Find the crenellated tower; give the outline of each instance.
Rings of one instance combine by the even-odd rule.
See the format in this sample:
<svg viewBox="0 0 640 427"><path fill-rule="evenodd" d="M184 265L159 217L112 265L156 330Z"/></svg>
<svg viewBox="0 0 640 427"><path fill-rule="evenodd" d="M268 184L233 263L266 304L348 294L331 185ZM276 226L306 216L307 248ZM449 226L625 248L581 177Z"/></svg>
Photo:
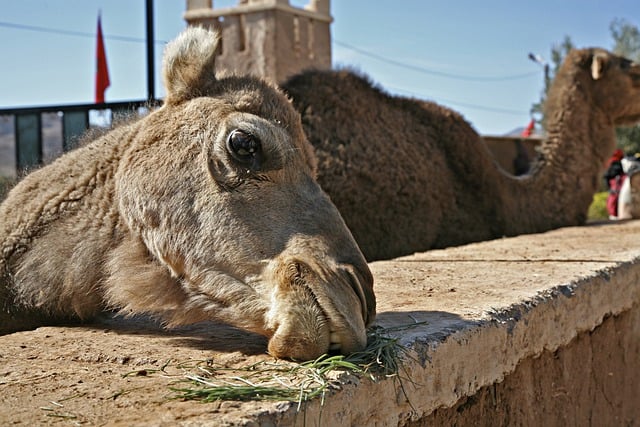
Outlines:
<svg viewBox="0 0 640 427"><path fill-rule="evenodd" d="M246 73L269 78L277 82L281 82L291 75L308 68L317 68L326 69L331 67L331 41L330 26L332 19L330 12L330 0L311 0L303 9L290 5L288 0L240 0L236 6L227 8L213 9L213 0L187 0L187 8L184 17L188 24L216 28L222 33L222 43L217 63L220 68L239 73Z"/></svg>

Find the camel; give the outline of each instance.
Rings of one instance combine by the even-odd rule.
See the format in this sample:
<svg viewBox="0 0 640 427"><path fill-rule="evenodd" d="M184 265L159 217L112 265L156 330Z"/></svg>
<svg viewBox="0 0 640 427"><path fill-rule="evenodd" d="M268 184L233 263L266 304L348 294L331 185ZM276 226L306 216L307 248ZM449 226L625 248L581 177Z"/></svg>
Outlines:
<svg viewBox="0 0 640 427"><path fill-rule="evenodd" d="M252 77L215 76L216 33L198 28L187 29L166 47L163 60L163 77L167 95L163 106L147 116L115 128L106 135L60 157L51 164L29 174L12 189L0 207L1 276L0 287L0 334L47 324L92 319L106 311L117 310L124 315L143 313L159 317L167 327L213 319L269 337L267 352L278 358L309 360L328 352L351 353L366 346L366 328L376 315L372 275L364 258L338 211L315 180L316 161L297 112L276 85Z"/></svg>
<svg viewBox="0 0 640 427"><path fill-rule="evenodd" d="M615 147L614 126L635 123L640 119L640 66L601 49L591 48L569 52L548 93L546 117L548 138L541 144L539 157L527 175L515 178L496 165L481 138L460 114L430 102L388 95L364 77L348 70L308 71L292 77L282 85L301 114L304 128L318 158L318 181L338 208L368 261L386 259L427 250L520 234L541 232L558 227L584 224L593 194L597 191L605 161Z"/></svg>

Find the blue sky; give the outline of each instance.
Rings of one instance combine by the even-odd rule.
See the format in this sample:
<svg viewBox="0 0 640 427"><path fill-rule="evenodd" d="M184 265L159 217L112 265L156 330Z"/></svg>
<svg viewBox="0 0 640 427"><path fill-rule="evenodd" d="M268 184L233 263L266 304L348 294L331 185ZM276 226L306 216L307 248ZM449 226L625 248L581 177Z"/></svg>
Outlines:
<svg viewBox="0 0 640 427"><path fill-rule="evenodd" d="M552 46L568 35L578 47L597 46L611 49L613 42L608 26L615 17L640 27L640 2L636 0L543 0L535 1L493 0L403 0L374 1L368 0L332 0L333 61L336 66L351 66L367 74L389 92L435 101L460 112L481 134L502 134L528 123L531 104L537 101L543 86L543 68L527 58L529 51L548 58ZM0 0L0 107L93 102L95 39L90 36L64 34L27 30L16 26L32 26L91 35L95 33L97 14L101 11L104 34L133 40L109 39L105 41L112 86L106 92L107 101L143 99L146 95L144 0ZM183 17L185 0L155 0L156 73L159 73L163 44L185 28ZM215 7L224 7L238 3L231 0L214 0ZM157 77L156 95L162 96L164 92ZM305 5L306 0L291 0L292 5Z"/></svg>

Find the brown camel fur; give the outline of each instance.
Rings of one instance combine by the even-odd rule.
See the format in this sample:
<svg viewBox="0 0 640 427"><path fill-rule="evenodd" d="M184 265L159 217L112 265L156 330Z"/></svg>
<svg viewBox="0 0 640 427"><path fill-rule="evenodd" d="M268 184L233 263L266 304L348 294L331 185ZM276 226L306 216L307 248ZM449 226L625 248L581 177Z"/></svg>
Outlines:
<svg viewBox="0 0 640 427"><path fill-rule="evenodd" d="M372 85L368 80L349 71L309 71L293 77L283 85L302 117L303 125L318 158L318 181L340 211L368 260L384 259L421 251L518 234L539 232L563 226L583 224L593 195L597 189L604 163L615 147L614 125L637 122L640 117L640 66L600 49L586 49L570 51L549 92L546 113L548 137L541 147L541 156L528 175L514 178L497 167L481 138L459 114L430 102L390 96Z"/></svg>
<svg viewBox="0 0 640 427"><path fill-rule="evenodd" d="M366 345L366 326L374 319L375 305L371 274L362 254L336 208L315 181L315 157L303 133L300 118L285 96L273 85L257 79L238 77L215 78L214 65L218 36L203 29L190 28L166 47L163 70L167 96L164 105L144 118L118 128L27 176L14 187L0 207L0 272L0 334L62 320L91 318L106 309L117 309L124 313L150 313L173 325L209 320L225 322L269 337L269 352L278 358L311 359L331 350L345 352L359 351Z"/></svg>

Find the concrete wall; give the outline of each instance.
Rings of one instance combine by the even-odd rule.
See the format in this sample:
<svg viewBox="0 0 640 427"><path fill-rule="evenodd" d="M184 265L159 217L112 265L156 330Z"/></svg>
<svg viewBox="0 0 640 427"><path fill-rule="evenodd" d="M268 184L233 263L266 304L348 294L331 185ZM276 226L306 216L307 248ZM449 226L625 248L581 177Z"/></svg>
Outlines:
<svg viewBox="0 0 640 427"><path fill-rule="evenodd" d="M632 425L640 419L640 309L640 247L637 243L640 227L639 221L558 230L542 234L516 237L426 253L372 264L380 303L379 324L390 326L425 320L429 325L402 333L402 341L413 350L400 376L375 383L345 379L344 388L322 404L308 405L305 414L305 425L509 426L516 425ZM301 425L300 416L290 410L261 420L273 420L278 425Z"/></svg>
<svg viewBox="0 0 640 427"><path fill-rule="evenodd" d="M337 375L337 387L323 399L314 399L299 408L296 402L202 402L170 399L170 387L177 387L186 370L204 362L223 366L247 365L271 360L265 353L265 340L222 325L204 324L172 331L125 319L113 319L82 327L51 327L0 336L0 425L26 424L43 425L57 421L90 425L183 426L402 426L635 425L640 419L640 251L640 220L589 225L466 245L371 264L378 301L377 326L401 328L393 334L408 351L398 375L371 380L346 373Z"/></svg>
<svg viewBox="0 0 640 427"><path fill-rule="evenodd" d="M615 316L608 316L595 330L581 333L567 345L554 351L546 350L539 356L522 360L513 372L505 377L503 381L483 387L471 396L462 398L453 407L439 408L423 419L406 424L413 427L422 426L532 426L536 425L553 426L636 426L640 419L640 386L638 382L640 369L640 307L635 305L629 310Z"/></svg>

